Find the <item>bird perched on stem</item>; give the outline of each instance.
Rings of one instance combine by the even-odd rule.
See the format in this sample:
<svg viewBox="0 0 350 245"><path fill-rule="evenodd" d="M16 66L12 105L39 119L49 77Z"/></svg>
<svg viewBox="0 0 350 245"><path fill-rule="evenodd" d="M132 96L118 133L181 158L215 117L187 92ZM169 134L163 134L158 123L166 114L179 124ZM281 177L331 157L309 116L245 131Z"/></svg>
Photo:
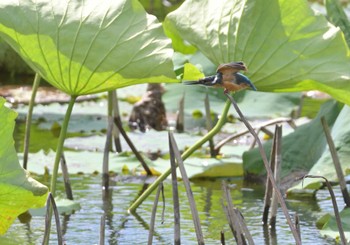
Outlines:
<svg viewBox="0 0 350 245"><path fill-rule="evenodd" d="M247 71L247 69L243 62L232 62L230 63L222 64L218 66L216 75L205 77L196 81L185 81L184 84L187 85L202 85L210 87L220 87L224 88L224 93L235 91L237 91L251 87L250 88L254 90L258 90L256 88L249 79L249 78L238 72L241 71Z"/></svg>

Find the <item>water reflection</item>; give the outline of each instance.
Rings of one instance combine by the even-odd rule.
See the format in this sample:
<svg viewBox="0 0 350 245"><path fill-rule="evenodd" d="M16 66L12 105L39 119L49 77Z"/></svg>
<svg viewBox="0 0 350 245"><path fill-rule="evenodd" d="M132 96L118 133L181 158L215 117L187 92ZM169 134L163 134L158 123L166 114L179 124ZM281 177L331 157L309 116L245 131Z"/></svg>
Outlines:
<svg viewBox="0 0 350 245"><path fill-rule="evenodd" d="M69 220L70 222L70 216L72 215L68 214L70 215L63 215L63 218L61 222L61 227L63 238L67 232L68 228Z"/></svg>
<svg viewBox="0 0 350 245"><path fill-rule="evenodd" d="M143 244L147 243L150 226L151 214L155 196L155 192L137 209L135 214L128 214L127 209L130 205L147 187L148 181L144 179L135 181L135 179L118 179L111 181L109 190L103 193L101 187L101 175L76 175L71 178L72 187L76 201L80 203L81 209L73 214L61 216L62 227L65 241L69 244L98 244L100 235L100 218L103 214L106 219L105 244ZM241 211L256 244L294 244L294 240L282 212L278 209L276 231L262 225L261 218L263 207L263 197L264 193L262 185L244 183L241 178L227 179L231 187L232 202ZM214 181L202 180L192 183L192 189L198 209L204 236L206 244L220 244L221 230L225 233L226 244L234 244L232 235L221 204L222 197L221 180ZM329 242L320 236L315 223L321 212L332 212L331 203L326 192L321 190L316 197L318 199L296 200L286 200L292 216L296 211L300 217L301 233L303 244L329 244ZM29 222L21 223L18 219L6 234L0 238L0 244L41 244L44 228L44 216L33 216ZM173 218L171 181L164 181L165 199L165 215L163 224L161 219L162 209L160 204L157 210L153 244L173 244ZM197 244L192 218L183 184L179 182L179 193L181 213L181 232L182 244ZM58 195L64 196L63 182L60 178ZM52 229L51 242L56 243L56 233L54 223ZM340 190L336 190L341 206Z"/></svg>
<svg viewBox="0 0 350 245"><path fill-rule="evenodd" d="M118 233L120 229L116 229L114 226L113 217L114 219L113 208L113 189L110 183L110 188L108 189L103 189L102 192L102 199L103 203L102 204L102 208L104 212L105 222L105 224L110 232L108 238L108 243L106 244L113 244L117 241ZM117 228L121 228L123 227L119 227Z"/></svg>

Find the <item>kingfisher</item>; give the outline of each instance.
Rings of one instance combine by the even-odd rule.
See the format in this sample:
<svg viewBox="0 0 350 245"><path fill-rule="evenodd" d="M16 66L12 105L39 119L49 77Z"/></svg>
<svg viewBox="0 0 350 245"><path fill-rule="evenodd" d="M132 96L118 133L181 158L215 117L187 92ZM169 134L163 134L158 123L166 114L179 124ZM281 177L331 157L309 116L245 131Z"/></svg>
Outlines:
<svg viewBox="0 0 350 245"><path fill-rule="evenodd" d="M238 72L241 71L247 71L246 65L242 62L230 62L232 63L227 63L219 65L216 71L216 75L205 77L196 81L185 81L184 84L187 85L202 85L210 87L220 87L224 88L224 94L229 92L242 90L250 87L251 89L256 91L257 89L249 79L249 78Z"/></svg>

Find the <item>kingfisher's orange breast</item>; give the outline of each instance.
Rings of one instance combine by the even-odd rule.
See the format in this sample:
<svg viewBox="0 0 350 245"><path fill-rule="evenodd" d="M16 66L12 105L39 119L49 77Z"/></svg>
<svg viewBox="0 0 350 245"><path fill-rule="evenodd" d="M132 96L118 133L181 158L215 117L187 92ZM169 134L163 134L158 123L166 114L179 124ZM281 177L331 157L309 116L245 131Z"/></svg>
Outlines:
<svg viewBox="0 0 350 245"><path fill-rule="evenodd" d="M250 86L248 85L243 83L241 84L236 84L232 82L223 81L222 86L226 89L230 91L238 91L246 88Z"/></svg>

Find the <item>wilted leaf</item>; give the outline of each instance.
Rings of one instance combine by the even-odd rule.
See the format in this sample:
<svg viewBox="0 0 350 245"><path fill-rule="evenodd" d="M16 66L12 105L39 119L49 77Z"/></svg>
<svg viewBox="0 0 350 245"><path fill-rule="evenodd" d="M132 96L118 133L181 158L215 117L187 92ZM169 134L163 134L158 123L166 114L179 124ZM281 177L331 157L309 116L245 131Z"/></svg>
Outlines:
<svg viewBox="0 0 350 245"><path fill-rule="evenodd" d="M19 164L17 154L14 147L14 143L12 135L14 128L14 120L17 115L15 112L4 106L5 100L0 97L0 178L0 235L5 233L16 217L30 208L45 206L48 188L30 177L28 173Z"/></svg>
<svg viewBox="0 0 350 245"><path fill-rule="evenodd" d="M342 169L345 172L350 169L350 161L349 163L350 155L350 110L349 106L344 106L342 110L339 114L331 130L331 135L333 139L334 143ZM308 174L313 175L322 176L326 178L330 181L339 181L337 176L332 158L328 147L325 147L323 154L321 156L311 169ZM303 184L303 188L308 189L317 189L321 186L322 180L314 178L306 178ZM296 185L298 186L293 187L290 191L297 191L302 188L301 184ZM325 134L322 130L322 136Z"/></svg>
<svg viewBox="0 0 350 245"><path fill-rule="evenodd" d="M299 127L294 132L287 135L282 138L282 152L281 177L284 177L296 171L307 171L311 169L324 152L326 145L326 141L320 120L323 115L331 127L336 119L341 109L341 105L340 105L334 101L329 101L322 106L317 117L310 122ZM257 148L254 149L243 154L243 166L246 173L256 175L263 175L266 173L261 156ZM271 141L267 141L264 145L265 152L269 155L271 150Z"/></svg>
<svg viewBox="0 0 350 245"><path fill-rule="evenodd" d="M175 26L182 39L186 40L195 46L216 65L223 63L243 60L250 70L246 73L260 91L285 91L320 90L328 93L338 100L350 104L350 60L349 51L343 36L339 29L329 24L323 16L315 14L304 0L249 0L245 1L239 0L235 1L227 0L190 0L185 2L178 9L167 16L167 20Z"/></svg>
<svg viewBox="0 0 350 245"><path fill-rule="evenodd" d="M28 0L5 0L0 2L0 36L11 45L30 66L44 78L54 86L69 94L74 95L90 94L140 83L151 82L175 82L171 58L173 53L170 41L163 32L161 25L154 16L148 15L137 0L109 1L80 0L64 1L40 0L35 2Z"/></svg>

